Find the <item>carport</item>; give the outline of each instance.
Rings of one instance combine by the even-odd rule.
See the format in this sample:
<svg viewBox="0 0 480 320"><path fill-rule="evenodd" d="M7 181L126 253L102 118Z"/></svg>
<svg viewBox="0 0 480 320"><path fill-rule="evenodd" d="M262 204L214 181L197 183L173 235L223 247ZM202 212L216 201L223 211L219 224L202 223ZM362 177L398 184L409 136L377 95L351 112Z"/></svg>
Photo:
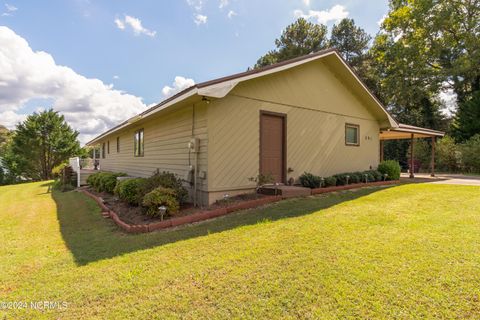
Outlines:
<svg viewBox="0 0 480 320"><path fill-rule="evenodd" d="M409 168L410 166L410 178L414 178L414 147L415 139L422 138L429 138L432 140L431 157L431 177L435 176L435 142L437 137L442 137L446 134L443 132L429 129L408 125L403 124L399 124L399 126L395 128L386 129L380 131L380 161L383 161L384 155L384 140L400 140L409 139L411 140L410 147L410 154L411 152Z"/></svg>

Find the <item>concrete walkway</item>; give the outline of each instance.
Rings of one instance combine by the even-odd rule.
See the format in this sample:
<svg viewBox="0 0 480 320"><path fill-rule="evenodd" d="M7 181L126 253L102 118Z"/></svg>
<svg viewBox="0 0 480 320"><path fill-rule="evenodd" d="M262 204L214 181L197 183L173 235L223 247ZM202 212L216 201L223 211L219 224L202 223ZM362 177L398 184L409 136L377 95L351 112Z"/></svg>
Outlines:
<svg viewBox="0 0 480 320"><path fill-rule="evenodd" d="M468 176L460 174L438 174L434 177L432 177L428 174L424 173L416 173L415 176L414 182L420 182L438 184L466 185L480 186L480 176ZM405 181L411 180L408 173L401 173L401 179Z"/></svg>

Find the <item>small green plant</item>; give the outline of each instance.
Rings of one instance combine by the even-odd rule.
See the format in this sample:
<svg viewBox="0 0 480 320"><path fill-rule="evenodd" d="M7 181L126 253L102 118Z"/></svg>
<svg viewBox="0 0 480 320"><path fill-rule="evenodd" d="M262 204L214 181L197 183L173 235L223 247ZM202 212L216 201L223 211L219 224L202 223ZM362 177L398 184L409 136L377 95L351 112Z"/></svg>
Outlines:
<svg viewBox="0 0 480 320"><path fill-rule="evenodd" d="M401 168L398 162L394 160L387 160L380 163L377 170L382 174L387 174L387 180L398 180L400 177Z"/></svg>
<svg viewBox="0 0 480 320"><path fill-rule="evenodd" d="M141 191L142 191L146 182L146 178L134 178L130 179L127 179L119 181L114 189L114 194L118 196L119 199L124 201L132 205L138 206L141 203L143 195Z"/></svg>
<svg viewBox="0 0 480 320"><path fill-rule="evenodd" d="M265 174L260 174L256 177L252 177L247 180L256 182L257 186L259 187L267 184L271 184L275 182L275 180L272 174L269 173Z"/></svg>
<svg viewBox="0 0 480 320"><path fill-rule="evenodd" d="M311 173L305 172L301 175L300 174L299 180L302 186L307 188L311 188L312 189L321 187L321 177L315 175Z"/></svg>
<svg viewBox="0 0 480 320"><path fill-rule="evenodd" d="M339 186L347 185L347 184L351 183L349 174L335 174L337 175L332 176L336 178L336 185Z"/></svg>
<svg viewBox="0 0 480 320"><path fill-rule="evenodd" d="M178 212L180 207L175 190L169 188L159 187L153 190L145 195L143 199L142 204L146 209L145 214L152 217L158 217L161 213L158 207L165 206L166 208L166 214L172 216Z"/></svg>

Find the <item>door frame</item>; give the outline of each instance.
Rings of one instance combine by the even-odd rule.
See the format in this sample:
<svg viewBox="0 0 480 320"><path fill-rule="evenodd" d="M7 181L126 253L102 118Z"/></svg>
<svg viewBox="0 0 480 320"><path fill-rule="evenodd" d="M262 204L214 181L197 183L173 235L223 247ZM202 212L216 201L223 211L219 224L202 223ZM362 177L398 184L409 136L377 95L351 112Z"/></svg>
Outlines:
<svg viewBox="0 0 480 320"><path fill-rule="evenodd" d="M282 118L282 133L283 131L282 138L282 160L283 164L282 171L282 183L286 183L287 177L287 138L286 140L287 134L287 114L269 111L264 110L260 110L259 115L259 174L263 173L262 172L262 116L264 115L269 116L273 116Z"/></svg>

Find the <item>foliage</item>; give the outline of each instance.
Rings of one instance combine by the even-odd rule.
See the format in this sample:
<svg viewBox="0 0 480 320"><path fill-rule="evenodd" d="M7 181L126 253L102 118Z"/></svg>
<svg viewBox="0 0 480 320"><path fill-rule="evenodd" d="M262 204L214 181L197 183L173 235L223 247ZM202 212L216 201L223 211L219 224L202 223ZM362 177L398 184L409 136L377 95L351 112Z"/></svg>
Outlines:
<svg viewBox="0 0 480 320"><path fill-rule="evenodd" d="M480 134L476 134L460 146L462 157L462 163L466 172L480 173Z"/></svg>
<svg viewBox="0 0 480 320"><path fill-rule="evenodd" d="M416 160L419 164L421 169L426 171L430 169L431 167L431 144L429 140L423 139L416 139L414 143L414 160ZM407 152L408 161L410 161L410 148Z"/></svg>
<svg viewBox="0 0 480 320"><path fill-rule="evenodd" d="M188 199L188 192L183 185L182 180L176 174L169 172L161 172L157 171L150 177L146 179L141 192L144 195L159 187L162 187L174 190L179 203L185 203Z"/></svg>
<svg viewBox="0 0 480 320"><path fill-rule="evenodd" d="M78 133L71 128L66 122L63 116L50 109L50 110L29 115L25 121L17 125L11 141L8 145L3 161L8 170L13 174L27 179L40 180L49 180L52 176L52 169L56 166L66 161L70 157L76 155L80 149L79 143L77 139Z"/></svg>
<svg viewBox="0 0 480 320"><path fill-rule="evenodd" d="M387 174L387 180L398 180L400 177L401 168L398 162L394 160L388 160L381 162L378 166L377 170L382 174Z"/></svg>
<svg viewBox="0 0 480 320"><path fill-rule="evenodd" d="M102 192L113 193L117 182L117 177L127 176L125 173L100 172L90 175L87 179L87 183L92 187L98 192Z"/></svg>
<svg viewBox="0 0 480 320"><path fill-rule="evenodd" d="M459 170L461 158L459 149L455 142L453 138L449 136L446 136L436 142L435 159L436 168L440 171L455 172Z"/></svg>
<svg viewBox="0 0 480 320"><path fill-rule="evenodd" d="M275 40L276 49L270 51L264 56L258 59L255 68L261 67L318 51L327 47L328 43L326 36L327 36L327 28L325 25L321 25L310 22L303 18L300 18L285 28L279 38Z"/></svg>
<svg viewBox="0 0 480 320"><path fill-rule="evenodd" d="M455 121L453 127L453 132L457 141L464 141L468 139L476 134L480 134L480 90L477 90L472 96L472 98L460 104L457 111L455 115Z"/></svg>
<svg viewBox="0 0 480 320"><path fill-rule="evenodd" d="M69 163L65 162L55 166L52 170L52 176L53 178L57 178L61 176L62 172L63 171L65 167L69 166Z"/></svg>
<svg viewBox="0 0 480 320"><path fill-rule="evenodd" d="M348 63L358 71L363 67L362 65L368 50L371 36L365 32L362 28L356 26L353 19L344 18L339 23L334 25L331 32L331 37L328 45L337 49Z"/></svg>
<svg viewBox="0 0 480 320"><path fill-rule="evenodd" d="M156 217L160 215L159 208L161 206L167 207L167 214L171 216L178 212L180 206L178 200L177 201L178 196L175 190L169 188L159 187L154 189L148 193L143 197L142 206L146 207L146 214L152 217Z"/></svg>
<svg viewBox="0 0 480 320"><path fill-rule="evenodd" d="M57 190L61 192L66 192L74 190L76 188L70 183L65 183L60 179L56 179L52 184L52 189Z"/></svg>
<svg viewBox="0 0 480 320"><path fill-rule="evenodd" d="M142 201L143 196L142 191L146 182L146 178L134 178L128 179L120 180L117 184L114 190L115 195L117 195L119 199L127 202L132 205L138 206Z"/></svg>
<svg viewBox="0 0 480 320"><path fill-rule="evenodd" d="M380 171L376 170L370 170L365 172L369 174L369 177L373 177L372 182L379 181L383 181L383 175Z"/></svg>
<svg viewBox="0 0 480 320"><path fill-rule="evenodd" d="M324 180L324 187L329 187L336 186L336 184L337 182L335 177L333 176L329 177L326 177Z"/></svg>
<svg viewBox="0 0 480 320"><path fill-rule="evenodd" d="M2 125L0 125L0 159L2 154L4 154L7 143L10 141L12 133L7 128Z"/></svg>
<svg viewBox="0 0 480 320"><path fill-rule="evenodd" d="M334 174L336 175L332 176L336 178L336 185L338 186L347 185L349 182L348 174L344 173L339 173L341 174Z"/></svg>
<svg viewBox="0 0 480 320"><path fill-rule="evenodd" d="M272 174L269 173L265 174L260 173L257 177L252 177L247 180L256 182L257 186L259 187L264 185L271 184L275 182L275 180Z"/></svg>
<svg viewBox="0 0 480 320"><path fill-rule="evenodd" d="M317 188L321 187L321 177L314 175L310 173L304 172L301 176L300 174L299 180L302 186L308 188Z"/></svg>

